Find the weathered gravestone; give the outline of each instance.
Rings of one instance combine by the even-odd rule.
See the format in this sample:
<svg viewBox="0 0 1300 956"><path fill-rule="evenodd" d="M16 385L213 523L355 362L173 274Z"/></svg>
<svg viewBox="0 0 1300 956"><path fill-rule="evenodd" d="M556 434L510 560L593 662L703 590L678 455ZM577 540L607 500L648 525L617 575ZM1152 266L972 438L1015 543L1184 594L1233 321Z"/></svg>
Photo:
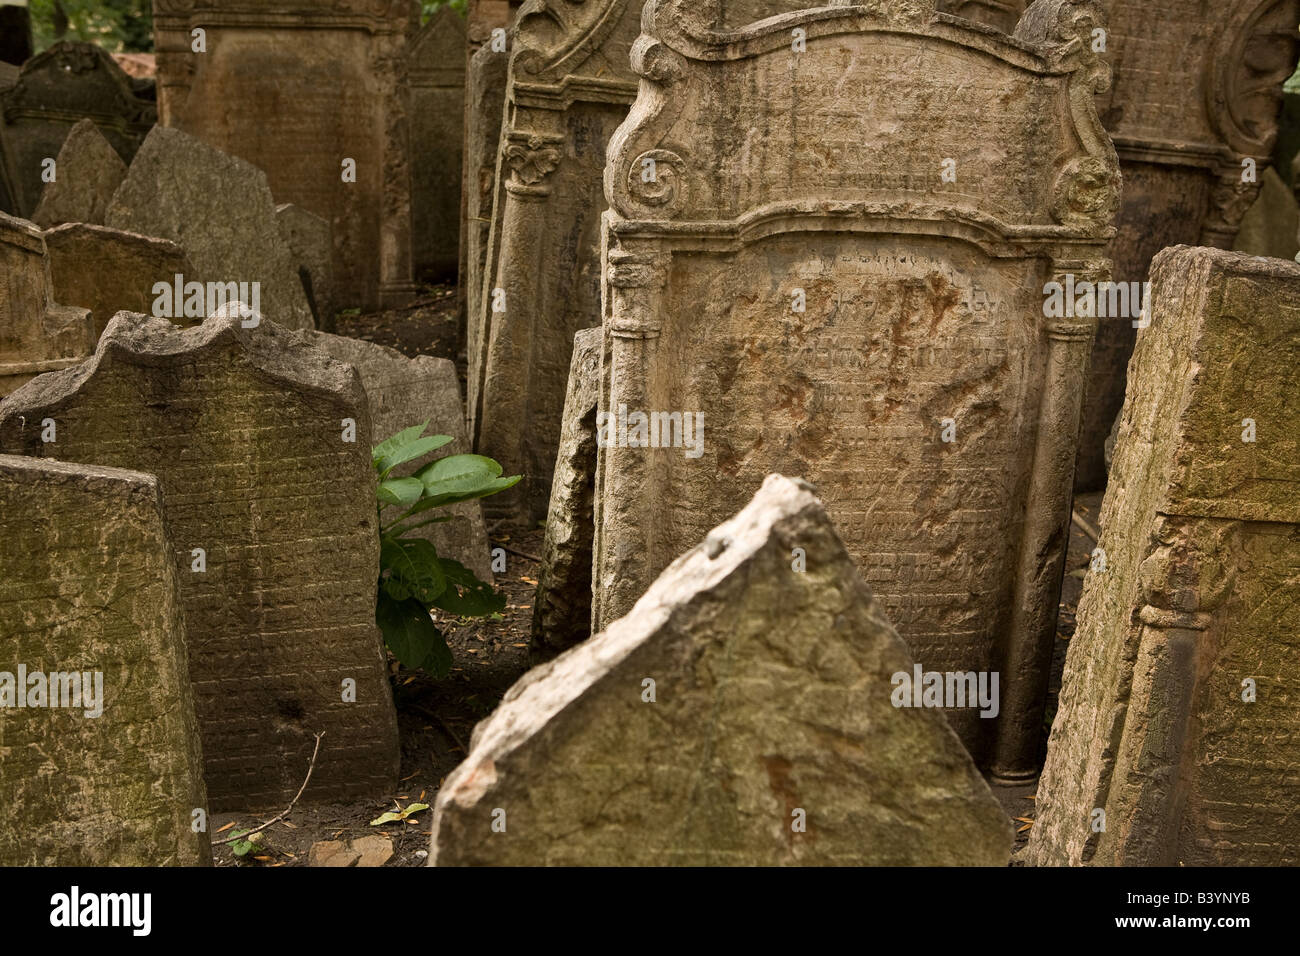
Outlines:
<svg viewBox="0 0 1300 956"><path fill-rule="evenodd" d="M56 161L57 178L45 185L39 201L31 220L44 228L70 222L103 224L108 204L127 175L127 166L92 120L84 119L73 126L59 151Z"/></svg>
<svg viewBox="0 0 1300 956"><path fill-rule="evenodd" d="M411 201L413 270L417 276L441 280L454 275L458 267L466 87L466 35L464 19L449 7L442 7L411 41L408 65L411 119Z"/></svg>
<svg viewBox="0 0 1300 956"><path fill-rule="evenodd" d="M184 276L185 283L196 282L205 286L204 301L215 292L224 301L241 300L289 328L312 328L313 320L293 253L281 237L274 202L264 172L244 160L226 154L179 131L160 126L151 131L110 203L104 224L116 229L175 241L187 252L195 274ZM189 291L173 296L171 309L175 318L185 317L178 299L189 299ZM202 318L217 309L211 303L204 309L189 309L189 318ZM247 301L255 291L258 302Z"/></svg>
<svg viewBox="0 0 1300 956"><path fill-rule="evenodd" d="M90 354L96 341L90 313L86 309L55 304L49 259L41 230L32 223L0 213L0 397L14 390L36 375L80 363Z"/></svg>
<svg viewBox="0 0 1300 956"><path fill-rule="evenodd" d="M1257 199L1243 218L1232 248L1237 251L1253 255L1294 260L1300 246L1296 235L1300 232L1300 207L1294 194L1274 168L1270 167L1261 174L1261 187Z"/></svg>
<svg viewBox="0 0 1300 956"><path fill-rule="evenodd" d="M44 237L48 252L55 299L68 305L90 309L93 328L92 347L117 311L151 313L158 296L155 288L159 282L173 289L176 275L189 275L193 270L183 249L173 242L100 226L77 222L70 222L46 231ZM176 324L197 324L198 320L174 317Z"/></svg>
<svg viewBox="0 0 1300 956"><path fill-rule="evenodd" d="M208 832L193 832L194 812L207 813L200 748L188 671L177 577L155 477L137 472L0 455L0 641L4 661L0 675L0 736L3 740L3 772L0 776L0 866L198 865L212 862Z"/></svg>
<svg viewBox="0 0 1300 956"><path fill-rule="evenodd" d="M1179 247L1159 253L1153 267L1151 325L1138 336L1111 478L1101 516L1105 570L1093 569L1086 582L1037 800L1037 818L1025 856L1036 865L1295 865L1300 862L1300 774L1296 702L1300 694L1300 433L1294 422L1300 403L1300 265L1215 250Z"/></svg>
<svg viewBox="0 0 1300 956"><path fill-rule="evenodd" d="M575 337L558 454L546 524L542 562L535 599L532 632L533 651L542 656L552 655L586 639L591 633L592 571L597 443L597 419L600 397L600 358L602 347L602 329L581 330Z"/></svg>
<svg viewBox="0 0 1300 956"><path fill-rule="evenodd" d="M1103 278L1118 186L1116 157L1086 94L1106 81L1107 69L1083 41L1100 20L1095 3L1043 0L1026 14L1014 39L934 14L933 2L804 11L730 34L712 34L684 0L654 0L645 7L646 33L634 48L642 95L610 144L606 180L602 445L597 483L595 629L626 613L660 570L776 470L816 482L854 557L926 672L1000 673L1001 705L995 721L969 706L948 713L976 760L1010 781L1036 774L1070 503L1080 397L1095 319L1045 317L1044 285Z"/></svg>
<svg viewBox="0 0 1300 956"><path fill-rule="evenodd" d="M899 677L913 674L915 662L859 574L817 498L806 485L773 474L748 506L669 567L628 615L597 637L524 676L507 694L500 708L475 729L469 756L445 781L436 803L430 862L439 865L1006 865L1012 840L1008 819L940 712L899 704ZM806 555L806 571L791 567L795 547Z"/></svg>
<svg viewBox="0 0 1300 956"><path fill-rule="evenodd" d="M166 320L122 313L112 320L92 359L81 366L40 377L0 403L0 450L149 471L158 476L180 581L208 792L214 811L284 806L302 785L318 731L325 734L304 799L318 802L378 796L394 784L398 761L396 724L384 657L374 620L378 543L366 397L355 370L297 342L267 319L246 330L239 319L216 314L199 327L181 330ZM55 441L42 441L42 420L56 425Z"/></svg>
<svg viewBox="0 0 1300 956"><path fill-rule="evenodd" d="M577 331L600 323L600 214L605 205L600 186L606 145L637 95L638 79L630 67L630 51L641 27L641 0L596 0L580 4L530 0L519 9L511 49L506 109L500 139L499 181L477 314L469 315L467 406L475 448L525 477L516 489L485 502L485 510L527 525L546 516L573 338ZM694 14L722 30L802 7L807 0L727 0Z"/></svg>
<svg viewBox="0 0 1300 956"><path fill-rule="evenodd" d="M154 13L161 121L265 169L273 195L325 218L332 226L335 293L340 307L372 308L404 302L412 296L410 175L406 47L417 25L418 5L406 0L350 0L313 4L280 0L155 0ZM206 52L194 52L192 29L205 29Z"/></svg>
<svg viewBox="0 0 1300 956"><path fill-rule="evenodd" d="M450 360L426 356L408 357L395 350L361 340L315 332L303 332L302 341L357 369L368 400L372 432L369 438L370 448L403 430L429 420L428 435L450 435L456 440L424 457L399 466L394 476L409 475L428 462L452 455L469 453L460 390L454 364ZM467 501L441 509L451 520L421 528L413 534L433 542L439 555L460 562L484 582L493 582L489 546L479 501Z"/></svg>
<svg viewBox="0 0 1300 956"><path fill-rule="evenodd" d="M297 266L299 278L317 327L325 331L332 331L336 324L333 289L331 228L327 220L293 204L285 203L276 206L276 218L280 235Z"/></svg>
<svg viewBox="0 0 1300 956"><path fill-rule="evenodd" d="M107 52L93 44L60 42L27 61L14 85L0 92L0 138L17 213L31 218L40 200L49 163L55 160L72 127L82 119L91 119L124 161L129 163L156 119L156 104L145 98Z"/></svg>
<svg viewBox="0 0 1300 956"><path fill-rule="evenodd" d="M940 12L948 13L996 28L1008 34L1014 33L1020 18L1031 0L938 0L937 7Z"/></svg>
<svg viewBox="0 0 1300 956"><path fill-rule="evenodd" d="M1231 248L1243 218L1258 194L1264 170L1270 165L1282 104L1282 84L1294 69L1300 44L1300 0L1234 0L1230 4L1197 0L1101 0L1107 19L1104 55L1114 68L1114 82L1097 100L1102 122L1113 138L1123 167L1124 201L1116 223L1118 234L1109 251L1116 283L1139 284L1146 281L1152 257L1163 248L1182 243ZM1125 374L1140 317L1132 307L1125 314L1101 316L1091 364L1076 471L1076 488L1093 491L1105 484L1104 442L1123 403ZM1005 24L1007 13L989 14L989 5L946 0L947 6L996 26ZM1012 0L1003 6L1025 8L1027 0Z"/></svg>

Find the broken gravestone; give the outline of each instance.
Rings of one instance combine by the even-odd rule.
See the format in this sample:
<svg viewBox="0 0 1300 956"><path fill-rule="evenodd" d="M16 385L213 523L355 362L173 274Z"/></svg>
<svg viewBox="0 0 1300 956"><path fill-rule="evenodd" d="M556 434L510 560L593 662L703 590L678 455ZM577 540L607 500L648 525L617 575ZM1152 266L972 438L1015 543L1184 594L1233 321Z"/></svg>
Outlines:
<svg viewBox="0 0 1300 956"><path fill-rule="evenodd" d="M626 619L519 680L494 714L476 728L467 760L446 779L436 802L430 862L439 865L1007 865L1012 837L1008 819L942 714L900 694L900 680L913 674L915 662L857 571L821 505L806 485L773 474L746 508L665 570Z"/></svg>
<svg viewBox="0 0 1300 956"><path fill-rule="evenodd" d="M304 332L302 341L357 369L368 399L371 425L370 448L403 430L429 420L428 435L450 435L456 440L432 453L398 467L393 476L407 476L430 461L452 455L469 453L463 410L454 363L449 360L427 356L408 357L395 350L361 340L315 332ZM440 556L458 561L486 583L493 583L489 546L480 504L476 499L439 509L451 520L417 529L411 536L431 540Z"/></svg>
<svg viewBox="0 0 1300 956"><path fill-rule="evenodd" d="M40 201L31 220L46 229L59 224L73 222L103 224L108 204L127 174L127 166L92 120L84 119L73 126L59 151L56 162L56 178L44 186Z"/></svg>
<svg viewBox="0 0 1300 956"><path fill-rule="evenodd" d="M534 653L545 658L587 639L591 635L592 571L600 368L603 331L599 328L580 331L575 337L559 447L546 525L541 567L536 592L531 640Z"/></svg>
<svg viewBox="0 0 1300 956"><path fill-rule="evenodd" d="M180 329L165 320L119 312L86 364L37 378L0 403L0 451L137 469L157 475L179 575L208 791L213 811L283 807L303 784L318 731L325 734L304 800L322 802L378 796L393 786L398 765L396 721L375 612L379 551L366 398L355 370L293 340L290 333L256 316L242 320L218 313L196 328Z"/></svg>
<svg viewBox="0 0 1300 956"><path fill-rule="evenodd" d="M49 259L41 231L33 223L0 213L0 396L7 394L42 372L65 368L83 361L93 349L96 340L90 314L86 309L55 304Z"/></svg>
<svg viewBox="0 0 1300 956"><path fill-rule="evenodd" d="M1001 706L995 721L966 706L947 715L977 761L1008 781L1031 779L1040 767L1043 716L1068 528L1080 401L1096 319L1050 313L1042 290L1104 279L1118 189L1116 154L1093 113L1091 92L1106 81L1106 66L1084 41L1099 21L1097 4L1048 0L1026 14L1014 39L934 14L933 2L803 10L730 34L715 34L685 0L650 0L633 62L643 78L639 99L610 144L606 175L604 343L596 522L595 631L627 613L659 572L777 470L813 480L888 615L928 672L1000 674Z"/></svg>
<svg viewBox="0 0 1300 956"><path fill-rule="evenodd" d="M193 823L205 821L207 802L189 677L178 581L155 478L135 471L0 455L0 623L0 735L3 739L4 773L0 775L0 866L145 866L210 864L211 853L206 826L195 833Z"/></svg>
<svg viewBox="0 0 1300 956"><path fill-rule="evenodd" d="M1228 866L1300 864L1300 832L1296 820L1300 737L1295 732L1300 666L1295 636L1300 630L1296 582L1300 559L1300 434L1294 419L1300 404L1300 264L1209 249L1178 247L1160 253L1153 262L1151 324L1138 336L1110 482L1101 515L1102 534L1080 604L1038 796L1037 817L1025 855L1035 865Z"/></svg>
<svg viewBox="0 0 1300 956"><path fill-rule="evenodd" d="M281 238L288 248L297 267L300 281L317 327L323 331L332 332L336 323L335 309L333 304L332 245L330 224L324 219L294 204L285 203L276 206L276 217Z"/></svg>
<svg viewBox="0 0 1300 956"><path fill-rule="evenodd" d="M120 310L150 314L158 297L157 284L162 283L172 290L177 275L190 275L192 268L182 248L173 242L82 222L70 222L45 231L44 237L48 252L54 293L56 301L90 310L96 342L113 316ZM178 324L196 324L195 320L174 317Z"/></svg>
<svg viewBox="0 0 1300 956"><path fill-rule="evenodd" d="M242 301L288 328L313 328L313 320L293 255L281 237L276 218L276 208L264 172L247 162L226 154L179 131L159 126L149 134L110 204L105 223L112 228L175 241L186 251L195 272L183 278L211 287L239 286L239 292L227 295L225 301ZM256 290L259 302L247 302L242 289ZM173 303L171 317L182 318L182 311ZM216 310L208 308L200 317Z"/></svg>

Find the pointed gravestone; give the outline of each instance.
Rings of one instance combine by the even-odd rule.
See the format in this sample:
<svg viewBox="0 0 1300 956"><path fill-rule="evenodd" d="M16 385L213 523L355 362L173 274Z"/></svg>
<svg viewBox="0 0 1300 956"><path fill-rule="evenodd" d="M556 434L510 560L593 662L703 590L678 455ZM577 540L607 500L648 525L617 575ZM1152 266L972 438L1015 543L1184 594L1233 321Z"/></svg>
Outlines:
<svg viewBox="0 0 1300 956"><path fill-rule="evenodd" d="M1008 819L940 712L897 704L899 676L913 673L914 661L859 575L819 502L804 484L773 475L747 507L665 571L629 615L600 635L520 679L494 714L476 728L469 755L438 791L430 862L439 865L1006 865L1012 838Z"/></svg>
<svg viewBox="0 0 1300 956"><path fill-rule="evenodd" d="M208 792L215 811L284 806L303 783L318 731L326 733L304 799L317 802L379 796L394 783L398 759L395 718L383 652L374 617L379 552L366 397L355 370L301 344L271 322L212 315L201 327L182 330L165 320L122 312L112 320L91 361L33 381L0 404L0 451L145 470L158 476L180 580ZM49 419L57 430L47 435L41 423Z"/></svg>
<svg viewBox="0 0 1300 956"><path fill-rule="evenodd" d="M452 277L458 268L466 78L466 31L464 18L446 5L428 21L411 42L408 68L411 105L411 180L412 258L415 275L436 279Z"/></svg>
<svg viewBox="0 0 1300 956"><path fill-rule="evenodd" d="M1294 419L1300 404L1300 264L1201 248L1175 247L1155 257L1150 326L1140 333L1130 368L1127 399L1101 519L1102 535L1078 610L1026 859L1036 865L1293 866L1300 862L1300 736L1296 732L1300 680L1298 572L1300 565L1300 433Z"/></svg>
<svg viewBox="0 0 1300 956"><path fill-rule="evenodd" d="M158 126L150 133L109 206L105 224L116 229L175 241L186 251L195 272L184 279L205 284L257 283L260 293L259 310L289 328L312 328L314 323L292 252L280 236L275 206L264 172L245 161L228 155L177 130Z"/></svg>
<svg viewBox="0 0 1300 956"><path fill-rule="evenodd" d="M84 119L73 126L57 156L56 179L45 186L32 220L44 228L71 222L103 224L108 204L126 176L128 168L92 120Z"/></svg>
<svg viewBox="0 0 1300 956"><path fill-rule="evenodd" d="M772 470L796 474L816 483L863 573L926 672L1000 674L1002 705L996 720L982 720L970 706L948 715L977 761L1008 781L1032 778L1040 767L1043 712L1063 567L1080 401L1096 319L1050 313L1045 290L1105 277L1118 184L1116 155L1092 111L1091 92L1106 81L1106 69L1085 41L1101 18L1095 3L1043 0L1026 14L1014 39L934 14L933 2L821 9L784 15L732 34L713 33L687 0L650 0L633 62L643 77L639 100L610 144L606 180L602 445L597 479L595 629L627 613L663 567L747 497Z"/></svg>
<svg viewBox="0 0 1300 956"><path fill-rule="evenodd" d="M318 329L329 332L334 329L336 322L334 302L332 265L332 234L330 225L325 219L293 204L285 203L276 206L276 217L281 237L297 266L299 278Z"/></svg>
<svg viewBox="0 0 1300 956"><path fill-rule="evenodd" d="M0 866L147 866L208 864L211 860L200 747L186 658L187 649L172 545L164 526L158 481L153 476L116 469L0 455L0 651L0 730L4 771L0 776Z"/></svg>

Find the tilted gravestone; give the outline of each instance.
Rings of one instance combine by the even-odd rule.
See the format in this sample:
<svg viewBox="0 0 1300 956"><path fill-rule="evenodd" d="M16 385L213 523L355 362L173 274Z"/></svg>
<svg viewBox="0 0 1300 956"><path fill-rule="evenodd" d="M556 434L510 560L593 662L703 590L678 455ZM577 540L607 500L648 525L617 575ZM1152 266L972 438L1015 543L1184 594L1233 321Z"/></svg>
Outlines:
<svg viewBox="0 0 1300 956"><path fill-rule="evenodd" d="M281 239L287 247L297 267L299 277L317 327L330 333L336 325L333 286L332 261L332 235L330 225L325 219L295 205L286 203L276 205L276 219Z"/></svg>
<svg viewBox="0 0 1300 956"><path fill-rule="evenodd" d="M330 221L333 238L333 272L338 306L370 309L405 302L414 294L411 270L411 218L407 44L416 27L418 5L405 0L349 0L312 4L282 0L154 0L160 121L264 169L277 201L294 203ZM193 29L205 30L205 50L196 53Z"/></svg>
<svg viewBox="0 0 1300 956"><path fill-rule="evenodd" d="M214 811L284 806L303 783L318 731L325 734L304 800L319 802L380 796L394 784L398 762L396 724L384 656L374 618L379 549L366 398L355 370L299 343L270 321L213 315L199 327L181 330L166 320L122 313L112 320L91 361L35 380L0 403L0 451L144 470L158 476L180 581L208 792ZM46 418L57 427L51 441L42 440Z"/></svg>
<svg viewBox="0 0 1300 956"><path fill-rule="evenodd" d="M477 313L469 315L467 406L475 449L502 462L508 472L525 476L516 488L485 503L486 511L526 525L546 516L573 338L578 330L599 325L601 176L605 163L605 146L637 95L638 79L630 68L630 52L641 26L641 0L605 0L557 5L543 0L528 0L518 12L511 48L506 110L500 137L499 181ZM713 27L730 28L803 6L806 0L725 0L699 12Z"/></svg>
<svg viewBox="0 0 1300 956"><path fill-rule="evenodd" d="M1037 865L1295 865L1300 862L1300 830L1295 823L1300 740L1296 733L1296 702L1300 697L1300 610L1296 587L1300 556L1300 433L1294 422L1300 402L1300 264L1202 248L1177 247L1158 254L1153 265L1151 325L1139 333L1110 482L1101 515L1101 567L1095 559L1080 603L1026 857Z"/></svg>
<svg viewBox="0 0 1300 956"><path fill-rule="evenodd" d="M56 161L57 176L53 182L45 184L40 200L31 220L44 228L70 222L103 224L108 204L127 174L127 166L92 120L84 119L73 126L59 151Z"/></svg>
<svg viewBox="0 0 1300 956"><path fill-rule="evenodd" d="M632 60L643 78L639 99L610 144L606 178L602 432L597 488L594 628L625 614L661 569L776 470L815 482L861 569L926 672L1000 674L1001 706L995 721L968 706L948 714L976 760L1009 781L1036 774L1070 503L1080 399L1095 319L1047 317L1046 285L1104 278L1118 192L1117 161L1088 95L1107 80L1107 69L1084 42L1100 19L1096 3L1043 0L1026 14L1014 39L935 15L933 2L802 11L729 34L712 33L684 0L653 0Z"/></svg>
<svg viewBox="0 0 1300 956"><path fill-rule="evenodd" d="M107 52L94 44L60 42L27 61L13 86L0 92L0 154L8 167L6 173L17 214L28 218L34 214L47 180L49 164L55 161L72 127L82 119L91 119L124 161L128 164L156 119L156 105L145 98Z"/></svg>
<svg viewBox="0 0 1300 956"><path fill-rule="evenodd" d="M454 275L458 267L463 160L466 78L466 35L464 19L449 7L444 7L428 21L411 42L408 67L411 117L411 201L413 270L417 276L440 279Z"/></svg>
<svg viewBox="0 0 1300 956"><path fill-rule="evenodd" d="M219 292L226 300L241 300L288 328L313 328L313 319L293 253L280 234L273 198L263 172L244 160L226 154L175 129L158 126L150 133L109 205L104 224L115 229L172 240L184 249L195 270L183 280L203 284L206 292ZM172 297L173 318L183 318L179 301L190 297L182 285L182 294ZM256 283L258 302L246 302ZM196 316L200 319L216 309L210 306Z"/></svg>
<svg viewBox="0 0 1300 956"><path fill-rule="evenodd" d="M1114 84L1097 99L1102 122L1113 138L1122 165L1124 200L1117 222L1118 234L1110 250L1115 282L1144 283L1153 256L1164 247L1186 243L1231 249L1243 218L1255 200L1272 155L1282 108L1282 84L1294 69L1300 46L1300 0L1236 0L1228 4L1201 0L1101 0L1107 20L1104 57L1113 65ZM1076 488L1095 490L1105 484L1104 443L1124 400L1125 375L1140 315L1101 316L1090 370L1076 471ZM1025 9L1027 0L1005 0L1000 4L943 0L951 11L1002 27L1010 13L992 10L996 6Z"/></svg>
<svg viewBox="0 0 1300 956"><path fill-rule="evenodd" d="M541 567L536 594L531 638L534 651L542 656L552 655L586 639L591 633L592 571L597 443L597 418L600 401L600 357L603 343L601 329L581 330L575 337L558 454L547 517Z"/></svg>
<svg viewBox="0 0 1300 956"><path fill-rule="evenodd" d="M207 811L176 570L162 512L158 482L153 476L124 470L0 455L0 623L0 735L4 742L4 773L0 775L0 866L142 866L210 864L208 828L195 832Z"/></svg>
<svg viewBox="0 0 1300 956"><path fill-rule="evenodd" d="M431 460L469 452L464 423L463 405L454 363L446 359L423 356L411 358L395 350L358 339L315 332L304 332L302 341L357 369L368 400L371 424L370 448L404 430L428 421L427 435L450 435L456 440L430 454L397 467L394 476L407 476ZM439 509L450 520L421 528L413 534L433 542L439 555L459 562L488 584L493 581L489 546L479 501L467 501Z"/></svg>
<svg viewBox="0 0 1300 956"><path fill-rule="evenodd" d="M87 309L55 304L50 264L42 231L32 223L0 213L0 396L8 394L38 374L78 364L90 354L96 341L91 316Z"/></svg>
<svg viewBox="0 0 1300 956"><path fill-rule="evenodd" d="M158 296L156 287L160 282L174 289L175 275L192 275L192 267L183 249L174 242L81 222L70 222L45 231L44 237L49 257L55 299L64 304L90 309L93 328L92 346L103 333L112 317L120 310L150 314ZM197 324L199 320L187 320L180 317L173 320L179 324Z"/></svg>
<svg viewBox="0 0 1300 956"><path fill-rule="evenodd" d="M494 714L477 727L466 760L447 779L437 795L430 862L439 865L1007 865L1012 837L1008 819L941 713L900 699L898 678L912 673L915 662L859 574L820 503L806 485L773 474L745 508L668 568L627 616L596 637L521 678ZM795 547L807 558L803 569L791 565Z"/></svg>

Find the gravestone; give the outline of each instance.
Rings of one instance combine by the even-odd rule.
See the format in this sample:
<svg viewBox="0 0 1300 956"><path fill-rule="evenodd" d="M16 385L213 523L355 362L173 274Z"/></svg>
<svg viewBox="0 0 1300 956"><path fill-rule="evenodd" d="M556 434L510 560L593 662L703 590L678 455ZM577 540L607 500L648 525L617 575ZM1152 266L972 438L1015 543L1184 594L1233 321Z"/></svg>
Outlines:
<svg viewBox="0 0 1300 956"><path fill-rule="evenodd" d="M314 803L377 797L391 792L398 765L396 725L384 654L374 619L379 550L365 393L355 370L294 341L290 333L257 316L242 321L218 312L197 328L181 329L164 320L122 312L113 319L88 363L34 380L0 404L0 451L145 470L158 476L180 581L208 793L214 811L283 808L303 784L318 731L326 735L303 799ZM43 442L41 421L54 420L56 441Z"/></svg>
<svg viewBox="0 0 1300 956"><path fill-rule="evenodd" d="M87 309L55 304L49 259L42 231L32 223L0 212L0 396L8 394L38 374L78 364L92 352L96 340L90 314Z"/></svg>
<svg viewBox="0 0 1300 956"><path fill-rule="evenodd" d="M48 252L55 300L90 310L94 336L92 346L104 332L110 319L119 311L151 314L156 299L155 286L160 282L174 288L174 276L191 274L192 268L182 248L174 242L81 222L69 222L46 231L44 237ZM177 324L197 324L196 320L174 319Z"/></svg>
<svg viewBox="0 0 1300 956"><path fill-rule="evenodd" d="M1262 183L1257 199L1243 218L1232 249L1252 255L1294 260L1300 248L1297 236L1300 231L1300 205L1292 191L1285 183L1275 168L1270 167L1261 174Z"/></svg>
<svg viewBox="0 0 1300 956"><path fill-rule="evenodd" d="M453 361L429 356L408 357L395 350L354 338L304 331L302 341L357 369L368 400L371 424L370 448L403 430L429 420L428 435L450 435L456 440L425 456L398 467L394 476L409 475L431 460L469 452L459 384ZM439 555L460 562L484 582L493 583L489 546L480 504L476 499L439 509L452 520L423 527L413 534L433 542Z"/></svg>
<svg viewBox="0 0 1300 956"><path fill-rule="evenodd" d="M339 307L371 309L401 304L414 295L411 268L411 197L407 44L417 25L418 5L407 0L344 0L314 4L276 0L154 0L160 121L264 169L277 201L293 203L326 219L332 225L335 296ZM193 51L192 29L206 30L206 52ZM354 179L345 181L350 161L355 163Z"/></svg>
<svg viewBox="0 0 1300 956"><path fill-rule="evenodd" d="M55 160L72 127L82 119L92 120L124 162L129 163L156 119L156 104L145 98L107 52L94 44L59 42L27 61L14 84L0 93L0 139L17 214L30 219L40 201L47 162Z"/></svg>
<svg viewBox="0 0 1300 956"><path fill-rule="evenodd" d="M938 0L937 5L939 11L991 26L1008 34L1013 34L1021 16L1029 4L1030 0Z"/></svg>
<svg viewBox="0 0 1300 956"><path fill-rule="evenodd" d="M581 330L575 337L559 448L546 525L541 567L536 592L531 639L534 653L547 657L587 639L591 633L592 571L597 443L597 416L599 409L602 329Z"/></svg>
<svg viewBox="0 0 1300 956"><path fill-rule="evenodd" d="M1036 865L1293 866L1300 862L1300 832L1295 823L1300 752L1295 703L1300 696L1300 605L1295 584L1300 561L1300 435L1293 416L1300 405L1300 264L1202 248L1177 247L1160 253L1153 263L1151 325L1140 333L1130 369L1128 394L1101 520L1105 569L1092 568L1080 603L1026 857Z"/></svg>
<svg viewBox="0 0 1300 956"><path fill-rule="evenodd" d="M1082 41L1100 20L1096 4L1046 0L1026 14L1014 39L935 14L932 1L887 8L825 8L785 15L733 34L713 34L684 0L648 2L634 63L643 77L639 100L610 144L606 181L602 435L597 481L594 630L627 613L658 572L776 470L816 483L859 566L926 672L1000 674L1002 704L995 721L965 707L947 715L977 761L1006 781L1032 778L1039 766L1044 703L1068 527L1080 397L1096 319L1053 314L1044 294L1050 283L1102 280L1118 195L1117 160L1086 95L1107 80L1106 67Z"/></svg>
<svg viewBox="0 0 1300 956"><path fill-rule="evenodd" d="M4 742L4 772L0 777L0 866L146 866L211 864L210 834L192 831L195 810L206 813L200 746L186 661L186 642L171 544L164 525L157 480L150 475L116 469L0 455L0 537L0 637L4 661L0 675L0 729Z"/></svg>
<svg viewBox="0 0 1300 956"><path fill-rule="evenodd" d="M44 186L40 201L33 214L32 221L44 228L70 222L103 224L108 204L127 174L127 166L92 120L84 119L73 126L59 151L56 161L57 179Z"/></svg>
<svg viewBox="0 0 1300 956"><path fill-rule="evenodd" d="M317 327L325 331L332 331L337 323L333 301L332 242L330 225L325 219L295 205L286 203L276 205L276 217L280 235L298 268L299 277Z"/></svg>
<svg viewBox="0 0 1300 956"><path fill-rule="evenodd" d="M1255 200L1272 155L1282 108L1282 85L1294 69L1300 47L1300 0L1235 0L1231 5L1195 0L1101 0L1107 20L1105 56L1115 71L1113 85L1097 97L1099 112L1121 159L1125 195L1111 252L1115 282L1144 283L1153 256L1164 247L1187 243L1231 249L1243 218ZM1076 469L1077 490L1096 490L1105 483L1104 442L1123 403L1125 375L1136 334L1132 316L1102 318L1093 352ZM948 8L999 27L1009 14L992 11L991 4L945 0ZM1027 0L1004 0L1003 7L1024 9Z"/></svg>
<svg viewBox="0 0 1300 956"><path fill-rule="evenodd" d="M274 202L264 173L248 162L227 154L177 130L159 126L150 133L109 206L104 224L115 229L172 240L186 251L195 272L183 278L217 288L233 283L243 285L227 294L227 302L257 288L260 301L248 304L287 328L313 328L313 319L292 252L281 237Z"/></svg>
<svg viewBox="0 0 1300 956"><path fill-rule="evenodd" d="M466 85L466 32L463 18L449 7L442 7L411 41L408 69L411 101L412 209L412 253L415 275L438 281L454 276L458 267Z"/></svg>
<svg viewBox="0 0 1300 956"><path fill-rule="evenodd" d="M637 95L638 81L630 66L631 50L640 30L642 0L594 0L582 4L564 3L561 13L547 0L529 0L518 11L511 47L506 109L500 137L497 192L477 313L469 316L467 407L475 450L501 461L507 472L525 476L516 488L485 502L485 512L524 526L545 518L559 436L571 347L576 331L598 325L600 310L600 214L605 205L600 186L606 145ZM803 6L808 0L725 0L698 12L713 28L728 29Z"/></svg>
<svg viewBox="0 0 1300 956"><path fill-rule="evenodd" d="M856 569L821 505L807 485L773 474L744 509L670 566L626 617L595 638L522 677L493 715L476 728L468 756L438 790L429 863L440 865L1007 865L1012 837L1006 815L942 715L925 707L897 706L897 677L911 675L915 662ZM791 550L797 546L807 555L806 571L792 569Z"/></svg>

